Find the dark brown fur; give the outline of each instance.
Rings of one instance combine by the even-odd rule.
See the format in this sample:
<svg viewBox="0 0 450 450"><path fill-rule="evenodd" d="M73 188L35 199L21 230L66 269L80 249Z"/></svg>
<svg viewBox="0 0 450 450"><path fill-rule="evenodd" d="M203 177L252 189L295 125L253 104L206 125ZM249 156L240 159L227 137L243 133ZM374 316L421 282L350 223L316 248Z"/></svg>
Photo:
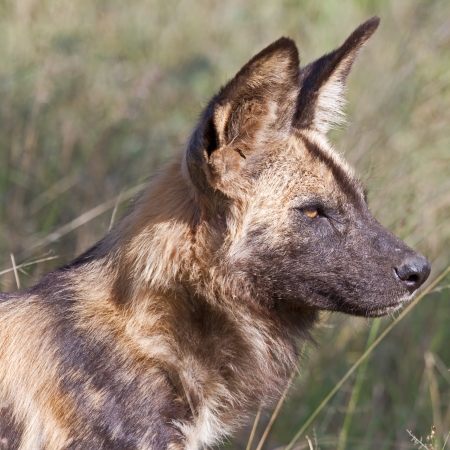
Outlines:
<svg viewBox="0 0 450 450"><path fill-rule="evenodd" d="M212 445L234 430L253 409L270 404L284 387L297 357L299 343L308 338L321 310L339 311L357 315L378 316L399 308L427 278L430 269L426 260L377 223L367 207L362 186L353 172L326 141L325 134L333 122L340 121L343 86L357 52L378 27L377 17L360 26L340 48L300 70L297 48L291 39L281 38L250 60L206 107L182 155L160 172L130 207L124 218L104 239L68 265L46 276L30 291L0 296L0 448L27 450L38 449L197 449Z"/></svg>

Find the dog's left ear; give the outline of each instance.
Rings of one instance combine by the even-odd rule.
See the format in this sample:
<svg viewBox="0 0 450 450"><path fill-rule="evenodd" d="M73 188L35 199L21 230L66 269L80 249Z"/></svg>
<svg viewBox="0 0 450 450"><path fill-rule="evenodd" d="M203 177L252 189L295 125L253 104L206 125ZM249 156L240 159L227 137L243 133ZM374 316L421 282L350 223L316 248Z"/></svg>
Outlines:
<svg viewBox="0 0 450 450"><path fill-rule="evenodd" d="M380 21L379 17L372 17L356 29L347 39L341 47L309 64L301 70L301 87L293 122L293 126L300 129L313 129L324 134L334 125L338 125L346 120L343 109L345 102L344 94L346 79L359 50L377 29Z"/></svg>
<svg viewBox="0 0 450 450"><path fill-rule="evenodd" d="M237 74L212 100L202 115L195 137L196 144L188 150L188 164L192 178L198 179L200 174L193 173L200 163L209 185L233 197L235 191L243 182L242 178L236 183L238 174L242 173L243 168L256 170L253 156L260 154L268 147L269 142L279 141L282 136L288 136L291 129L299 88L299 79L300 73L298 52L293 40L286 38L281 38L270 45L250 60Z"/></svg>

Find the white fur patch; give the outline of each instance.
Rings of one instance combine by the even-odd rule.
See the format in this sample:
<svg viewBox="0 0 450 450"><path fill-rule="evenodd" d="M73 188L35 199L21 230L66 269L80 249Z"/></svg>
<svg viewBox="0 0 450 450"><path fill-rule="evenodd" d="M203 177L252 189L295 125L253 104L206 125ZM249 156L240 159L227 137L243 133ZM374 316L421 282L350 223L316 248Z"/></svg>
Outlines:
<svg viewBox="0 0 450 450"><path fill-rule="evenodd" d="M344 95L345 91L345 85L338 73L334 74L320 89L317 102L313 124L314 129L325 135L331 128L338 127L345 124L346 120L344 108L346 103Z"/></svg>

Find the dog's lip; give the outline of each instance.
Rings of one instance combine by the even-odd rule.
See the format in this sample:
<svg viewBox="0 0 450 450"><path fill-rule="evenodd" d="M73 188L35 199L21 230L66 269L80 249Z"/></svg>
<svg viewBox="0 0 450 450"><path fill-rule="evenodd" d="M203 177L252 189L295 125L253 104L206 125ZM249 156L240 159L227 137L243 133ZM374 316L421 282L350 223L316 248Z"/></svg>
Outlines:
<svg viewBox="0 0 450 450"><path fill-rule="evenodd" d="M394 301L387 304L375 305L371 308L370 305L356 305L356 307L350 303L345 298L332 294L325 294L321 292L318 292L314 295L320 298L325 298L329 301L335 302L333 310L343 312L339 306L344 306L345 312L349 314L364 315L368 317L380 317L394 312L403 307L407 303L408 303L414 298L414 294L405 295ZM358 311L355 311L357 307Z"/></svg>
<svg viewBox="0 0 450 450"><path fill-rule="evenodd" d="M375 314L374 315L374 317L378 317L380 316L389 314L394 312L398 310L402 307L407 303L409 303L414 297L413 293L410 295L404 296L392 303L386 305L382 305L382 307L372 310L368 311L369 315Z"/></svg>
<svg viewBox="0 0 450 450"><path fill-rule="evenodd" d="M398 304L394 304L377 309L367 311L367 316L370 317L379 317L396 312L398 310L403 306L403 303L396 303Z"/></svg>

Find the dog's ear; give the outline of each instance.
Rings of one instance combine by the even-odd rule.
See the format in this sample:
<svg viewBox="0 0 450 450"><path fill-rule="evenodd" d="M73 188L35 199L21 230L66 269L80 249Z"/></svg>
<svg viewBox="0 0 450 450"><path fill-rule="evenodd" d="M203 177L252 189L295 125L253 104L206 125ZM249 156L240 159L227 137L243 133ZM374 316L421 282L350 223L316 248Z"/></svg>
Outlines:
<svg viewBox="0 0 450 450"><path fill-rule="evenodd" d="M294 127L302 129L313 129L324 134L332 127L345 121L344 109L345 101L344 95L346 79L359 50L372 35L378 27L380 21L379 17L372 17L356 29L347 39L341 47L311 63L301 70L301 87L293 122Z"/></svg>
<svg viewBox="0 0 450 450"><path fill-rule="evenodd" d="M300 71L298 51L293 41L287 38L281 38L263 50L249 61L237 74L212 100L204 112L197 128L194 139L195 143L188 151L196 154L191 154L188 162L201 163L209 183L212 187L232 196L232 191L239 186L231 186L243 167L249 168L253 163L253 156L265 150L269 142L289 134L298 96Z"/></svg>

